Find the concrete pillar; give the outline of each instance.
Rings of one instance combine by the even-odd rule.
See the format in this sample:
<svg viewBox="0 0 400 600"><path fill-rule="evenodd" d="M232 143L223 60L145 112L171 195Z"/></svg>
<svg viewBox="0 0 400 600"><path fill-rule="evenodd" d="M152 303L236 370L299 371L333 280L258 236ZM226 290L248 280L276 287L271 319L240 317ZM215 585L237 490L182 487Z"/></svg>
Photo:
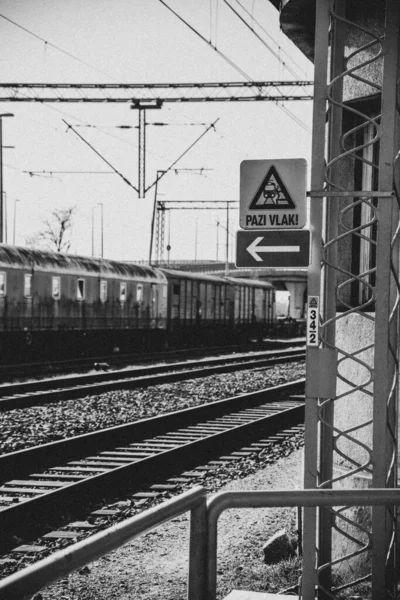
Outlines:
<svg viewBox="0 0 400 600"><path fill-rule="evenodd" d="M306 282L285 282L286 287L290 294L289 318L298 319L304 317L304 293L306 286Z"/></svg>

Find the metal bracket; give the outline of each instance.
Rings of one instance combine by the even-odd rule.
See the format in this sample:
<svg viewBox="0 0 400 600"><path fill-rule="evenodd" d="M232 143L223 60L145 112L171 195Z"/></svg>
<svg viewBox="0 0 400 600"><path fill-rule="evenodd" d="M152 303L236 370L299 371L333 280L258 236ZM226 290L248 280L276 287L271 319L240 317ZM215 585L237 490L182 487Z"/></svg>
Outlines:
<svg viewBox="0 0 400 600"><path fill-rule="evenodd" d="M396 196L395 191L340 191L342 190L335 191L315 190L311 190L306 192L307 197L315 198L332 197L372 197L383 198L387 197L392 198Z"/></svg>

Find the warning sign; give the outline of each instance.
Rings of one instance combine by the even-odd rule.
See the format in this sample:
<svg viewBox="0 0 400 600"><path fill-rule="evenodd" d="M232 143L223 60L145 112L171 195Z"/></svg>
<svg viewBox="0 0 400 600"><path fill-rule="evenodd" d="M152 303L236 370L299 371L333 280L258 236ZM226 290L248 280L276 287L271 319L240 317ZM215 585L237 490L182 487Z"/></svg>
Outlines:
<svg viewBox="0 0 400 600"><path fill-rule="evenodd" d="M244 229L278 229L303 228L306 224L307 219L306 206L306 161L302 159L278 159L274 160L259 160L245 161L241 162L240 183L240 226Z"/></svg>
<svg viewBox="0 0 400 600"><path fill-rule="evenodd" d="M275 167L273 165L269 170L249 208L251 210L274 210L293 209L296 207L293 201L279 175Z"/></svg>

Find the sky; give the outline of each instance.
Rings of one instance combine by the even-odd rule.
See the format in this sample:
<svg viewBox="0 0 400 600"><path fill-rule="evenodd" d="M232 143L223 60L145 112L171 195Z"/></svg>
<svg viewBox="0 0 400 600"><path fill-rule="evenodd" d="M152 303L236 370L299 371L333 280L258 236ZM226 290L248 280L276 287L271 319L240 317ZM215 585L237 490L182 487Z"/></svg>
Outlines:
<svg viewBox="0 0 400 600"><path fill-rule="evenodd" d="M158 0L1 0L0 5L0 29L2 44L0 59L1 83L149 83L245 81L244 73L253 80L312 80L312 65L279 29L278 11L266 0L228 0L282 60L278 60L221 0L165 0L167 4L229 58L229 63L176 17ZM117 260L142 260L148 258L154 195L153 187L142 200L103 160L66 126L64 119L137 188L138 180L138 111L131 109L129 104L48 104L0 102L0 114L13 112L14 118L3 118L3 187L6 199L7 242L22 245L43 228L43 220L55 209L75 207L70 253L85 255L92 254L92 230L94 238L94 253L99 256L101 245L101 213L103 209L103 244L105 257ZM148 125L146 129L146 186L153 182L158 170L165 170L218 118L217 124L159 181L157 195L158 200L239 200L239 173L241 160L254 159L305 158L310 169L312 101L283 104L304 126L273 102L163 104L161 110L146 110L146 122L163 122L163 126ZM170 210L166 222L166 244L170 240L170 260L212 260L225 258L226 210ZM235 233L239 228L239 210L232 208L229 223L230 260L235 260ZM294 69L296 77L283 66L282 61ZM121 124L135 128L120 129Z"/></svg>

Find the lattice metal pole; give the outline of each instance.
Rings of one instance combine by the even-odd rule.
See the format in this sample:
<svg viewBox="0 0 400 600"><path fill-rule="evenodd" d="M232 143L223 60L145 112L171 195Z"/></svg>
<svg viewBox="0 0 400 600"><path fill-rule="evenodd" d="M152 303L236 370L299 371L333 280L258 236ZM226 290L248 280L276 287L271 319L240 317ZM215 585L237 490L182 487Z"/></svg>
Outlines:
<svg viewBox="0 0 400 600"><path fill-rule="evenodd" d="M322 190L324 181L325 130L327 90L326 92L329 39L329 12L326 0L317 0L316 13L315 52L315 73L313 117L312 161L311 186L312 190ZM319 436L318 413L319 409L318 390L310 384L316 381L311 372L318 371L319 348L308 346L306 363L307 369L305 423L304 488L309 489L317 488L318 466ZM316 574L316 563L317 511L313 508L304 508L304 541L302 583L302 597L308 600L314 600L317 581ZM321 288L322 230L323 213L321 198L311 198L310 223L312 234L311 262L308 275L308 295L313 296L320 296Z"/></svg>
<svg viewBox="0 0 400 600"><path fill-rule="evenodd" d="M397 230L399 218L397 204L394 199L380 198L378 202L378 225L377 248L375 353L375 372L373 418L373 488L395 487L397 483L397 455L395 411L392 407L396 401L398 382L397 359L397 311L391 316L393 309L398 301L398 288L394 283L398 276L398 244L397 237L392 249L394 234ZM399 63L400 5L398 0L387 0L384 48L380 153L379 168L379 191L391 191L393 187L394 169L394 155L399 146L395 136L399 126L396 103L397 88L395 84L399 73ZM394 587L394 520L389 507L374 507L372 513L372 597L376 600L383 600L395 594ZM394 356L390 349L391 342L395 352Z"/></svg>
<svg viewBox="0 0 400 600"><path fill-rule="evenodd" d="M338 235L339 207L340 197L334 196L326 199L326 221L324 238L326 242L324 250L324 288L322 312L324 325L321 331L321 338L325 348L335 351L336 347L336 323L335 319L337 307L336 291L337 287L337 274L336 267L338 260L337 244L329 241L336 240ZM328 398L322 404L320 411L320 445L321 449L318 487L331 488L333 477L333 444L334 402ZM331 565L332 557L332 530L333 518L331 509L321 509L319 514L318 543L318 559L319 565L326 565L319 575L318 583L324 589L330 589L331 585L332 571ZM338 83L329 94L331 100L336 101L330 107L330 115L328 137L328 160L339 155L342 129L342 109L340 105L343 99L343 83L340 79ZM344 71L344 62L346 29L341 23L331 31L331 42L330 79L333 80ZM327 189L332 192L341 189L340 182L340 162L334 162L325 171L325 181ZM341 15L345 15L346 0L336 0L335 11ZM332 359L331 369L335 371L336 377L337 360L335 355ZM329 597L325 592L320 592L318 597L322 600Z"/></svg>
<svg viewBox="0 0 400 600"><path fill-rule="evenodd" d="M309 295L321 297L320 347L307 349L305 487L330 487L334 484L352 486L352 476L373 474L373 487L389 487L397 484L397 435L398 341L399 279L398 248L399 226L398 209L391 196L394 154L399 145L395 138L399 128L396 118L396 83L398 79L399 5L398 0L387 0L384 51L384 75L381 125L377 118L348 104L343 95L344 82L352 82L348 89L355 91L354 82L361 82L381 91L376 75L381 67L382 39L373 27L368 30L361 24L346 20L346 0L317 0L315 62L315 85L311 206L312 262L309 274ZM318 598L335 597L330 580L331 568L366 555L372 540L372 598L377 599L394 597L395 514L391 507L374 509L371 529L359 521L357 511L349 514L344 507L333 511L334 517L321 510L319 522L316 513L309 509L305 509L303 580L303 597L312 600L318 587ZM371 415L342 413L337 423L333 408L339 401L355 402L371 406ZM374 345L368 337L346 341L346 324L374 330L375 353L374 366L369 361ZM331 555L332 524L344 541L355 543L355 549L346 551L341 555L336 547L334 560ZM339 585L338 591L354 586L369 578L361 571ZM363 167L362 186L349 178L351 161ZM346 472L336 474L333 470L333 454L348 466ZM323 380L332 375L342 382L340 391L326 385ZM325 149L325 112L327 99L329 104L328 119L329 138ZM354 124L342 132L344 110ZM379 166L374 163L374 150L381 141ZM351 248L353 261L345 261L343 250ZM350 48L345 50L346 28L353 30L348 39ZM374 191L374 174L379 171L378 191ZM327 84L327 63L331 63L331 81ZM347 361L350 366L345 375L339 366ZM318 578L315 571L318 532ZM329 54L328 37L330 25L332 49ZM336 313L336 302L342 303L342 313ZM374 206L374 198L379 198L379 207ZM340 359L331 359L338 350ZM342 340L335 340L340 329ZM357 265L357 246L361 255ZM373 63L371 77L367 68ZM322 163L327 154L327 167ZM368 437L373 423L373 436ZM339 261L338 250L341 246L342 252ZM376 314L371 313L375 301ZM357 294L349 291L358 287Z"/></svg>

